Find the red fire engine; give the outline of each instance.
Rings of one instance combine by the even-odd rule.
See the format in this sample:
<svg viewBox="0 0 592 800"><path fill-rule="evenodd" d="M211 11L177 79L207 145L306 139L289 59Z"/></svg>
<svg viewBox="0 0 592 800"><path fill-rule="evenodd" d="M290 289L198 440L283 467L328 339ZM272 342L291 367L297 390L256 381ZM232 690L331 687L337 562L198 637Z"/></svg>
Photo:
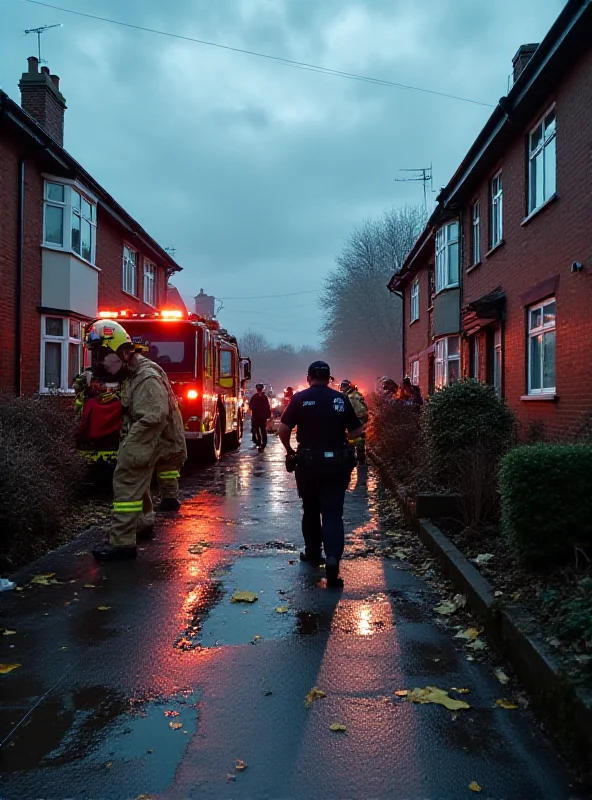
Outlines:
<svg viewBox="0 0 592 800"><path fill-rule="evenodd" d="M190 451L192 442L200 442L211 461L219 459L223 450L237 448L241 442L244 420L244 388L250 377L250 359L241 359L236 338L220 327L219 322L178 310L165 310L144 314L122 311L100 311L99 318L114 318L123 325L140 352L161 366L167 374L178 400ZM113 461L116 455L112 434L109 442L94 439L78 442L90 460ZM115 387L106 385L105 390L111 393Z"/></svg>

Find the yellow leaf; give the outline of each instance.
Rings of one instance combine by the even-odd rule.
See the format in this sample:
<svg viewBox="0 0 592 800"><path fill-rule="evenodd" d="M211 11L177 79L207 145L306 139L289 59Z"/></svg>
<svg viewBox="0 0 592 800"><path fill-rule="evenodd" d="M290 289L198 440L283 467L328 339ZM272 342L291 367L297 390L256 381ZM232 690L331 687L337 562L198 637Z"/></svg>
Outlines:
<svg viewBox="0 0 592 800"><path fill-rule="evenodd" d="M2 663L0 666L0 674L7 674L16 669L22 666L21 664L13 663Z"/></svg>
<svg viewBox="0 0 592 800"><path fill-rule="evenodd" d="M480 792L482 791L482 787L475 781L474 781L469 784L468 788L473 792Z"/></svg>
<svg viewBox="0 0 592 800"><path fill-rule="evenodd" d="M84 588L95 588L97 587L93 584L84 584Z"/></svg>
<svg viewBox="0 0 592 800"><path fill-rule="evenodd" d="M499 669L495 671L495 675L499 682L505 685L509 683L510 679L505 673L503 670Z"/></svg>
<svg viewBox="0 0 592 800"><path fill-rule="evenodd" d="M471 690L467 688L459 688L453 687L449 690L461 694L467 694L471 692Z"/></svg>
<svg viewBox="0 0 592 800"><path fill-rule="evenodd" d="M110 610L111 607L109 606L99 606L97 610L101 611L105 611Z"/></svg>
<svg viewBox="0 0 592 800"><path fill-rule="evenodd" d="M453 601L448 600L444 600L437 606L434 609L435 612L442 615L450 615L454 613L458 610L459 606Z"/></svg>
<svg viewBox="0 0 592 800"><path fill-rule="evenodd" d="M485 650L487 646L486 643L479 639L476 639L476 640L469 644L467 647L475 651Z"/></svg>
<svg viewBox="0 0 592 800"><path fill-rule="evenodd" d="M182 729L183 725L181 722L170 722L168 726L174 730Z"/></svg>
<svg viewBox="0 0 592 800"><path fill-rule="evenodd" d="M254 593L249 591L237 591L231 598L232 603L244 602L249 603L253 603L258 600L258 596Z"/></svg>
<svg viewBox="0 0 592 800"><path fill-rule="evenodd" d="M464 631L457 633L454 638L459 638L464 639L469 641L473 641L477 639L479 635L482 631L476 628L469 628Z"/></svg>
<svg viewBox="0 0 592 800"><path fill-rule="evenodd" d="M317 687L313 687L307 695L306 695L304 703L306 707L310 707L315 700L319 699L326 698L326 693Z"/></svg>
<svg viewBox="0 0 592 800"><path fill-rule="evenodd" d="M497 699L496 704L500 707L509 710L513 710L518 708L518 705L512 701L507 699Z"/></svg>
<svg viewBox="0 0 592 800"><path fill-rule="evenodd" d="M60 583L54 577L56 573L50 573L48 574L44 574L36 575L32 578L31 583L34 584L47 586L56 584Z"/></svg>
<svg viewBox="0 0 592 800"><path fill-rule="evenodd" d="M7 636L10 635L14 635L18 632L16 630L12 630L6 629L5 631L4 629L3 635Z"/></svg>
<svg viewBox="0 0 592 800"><path fill-rule="evenodd" d="M409 690L398 690L393 694L398 697L404 697L408 696L409 692Z"/></svg>
<svg viewBox="0 0 592 800"><path fill-rule="evenodd" d="M431 703L440 704L453 711L470 708L469 704L462 701L453 699L449 697L447 691L432 686L428 686L423 689L417 688L410 692L407 697L410 702L414 702L422 704Z"/></svg>
<svg viewBox="0 0 592 800"><path fill-rule="evenodd" d="M235 769L238 771L243 771L246 769L247 765L245 761L241 759L237 759Z"/></svg>
<svg viewBox="0 0 592 800"><path fill-rule="evenodd" d="M283 614L288 612L289 611L289 607L287 606L279 606L275 608L275 611L280 614Z"/></svg>
<svg viewBox="0 0 592 800"><path fill-rule="evenodd" d="M347 729L345 725L335 722L337 723L332 723L329 727L330 730L334 732L345 732Z"/></svg>

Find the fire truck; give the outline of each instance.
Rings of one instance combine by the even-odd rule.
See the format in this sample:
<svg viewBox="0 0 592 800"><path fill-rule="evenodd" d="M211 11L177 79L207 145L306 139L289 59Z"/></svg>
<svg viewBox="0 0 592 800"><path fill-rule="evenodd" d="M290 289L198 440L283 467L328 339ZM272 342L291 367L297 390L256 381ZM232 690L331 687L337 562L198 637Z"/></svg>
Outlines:
<svg viewBox="0 0 592 800"><path fill-rule="evenodd" d="M236 338L220 327L220 322L178 310L162 310L144 315L121 309L120 311L99 311L99 317L115 319L125 327L138 351L158 364L166 372L179 403L190 455L198 450L206 455L209 460L218 460L223 451L238 448L242 440L245 406L245 388L251 372L251 360L241 358ZM117 448L112 433L103 440L79 437L79 446L89 460L111 462L115 460ZM108 398L116 394L118 387L106 384L104 388Z"/></svg>

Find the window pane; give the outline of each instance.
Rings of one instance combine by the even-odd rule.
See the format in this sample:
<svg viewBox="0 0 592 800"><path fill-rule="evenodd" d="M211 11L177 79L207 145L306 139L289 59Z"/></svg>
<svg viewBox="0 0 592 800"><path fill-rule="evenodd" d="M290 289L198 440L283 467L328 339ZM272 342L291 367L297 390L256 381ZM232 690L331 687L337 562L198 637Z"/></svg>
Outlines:
<svg viewBox="0 0 592 800"><path fill-rule="evenodd" d="M448 227L448 235L449 241L458 239L459 235L459 222L452 222Z"/></svg>
<svg viewBox="0 0 592 800"><path fill-rule="evenodd" d="M549 113L545 119L545 138L547 138L555 132L556 126L556 113L554 108Z"/></svg>
<svg viewBox="0 0 592 800"><path fill-rule="evenodd" d="M541 390L541 358L542 336L540 335L530 339L530 363L529 367L530 381L530 390Z"/></svg>
<svg viewBox="0 0 592 800"><path fill-rule="evenodd" d="M92 248L92 228L91 223L84 219L82 221L81 250L82 257L89 261L91 260Z"/></svg>
<svg viewBox="0 0 592 800"><path fill-rule="evenodd" d="M538 308L530 311L530 317L530 326L529 326L531 330L535 329L541 326L542 322L542 309Z"/></svg>
<svg viewBox="0 0 592 800"><path fill-rule="evenodd" d="M87 220L92 220L92 206L82 197L82 214Z"/></svg>
<svg viewBox="0 0 592 800"><path fill-rule="evenodd" d="M544 153L541 151L536 158L533 164L534 185L533 189L534 203L534 209L541 205L544 201Z"/></svg>
<svg viewBox="0 0 592 800"><path fill-rule="evenodd" d="M68 372L68 384L66 388L72 388L73 383L75 378L80 372L81 346L82 345L70 343L68 349L69 353Z"/></svg>
<svg viewBox="0 0 592 800"><path fill-rule="evenodd" d="M435 351L436 359L440 359L439 360L443 359L443 355L444 341L442 338L435 343Z"/></svg>
<svg viewBox="0 0 592 800"><path fill-rule="evenodd" d="M64 202L64 186L60 184L52 183L46 183L46 199L58 202Z"/></svg>
<svg viewBox="0 0 592 800"><path fill-rule="evenodd" d="M545 334L543 338L543 389L551 389L555 388L555 353L556 335L554 331Z"/></svg>
<svg viewBox="0 0 592 800"><path fill-rule="evenodd" d="M75 320L70 320L69 325L69 337L73 339L80 339L80 323Z"/></svg>
<svg viewBox="0 0 592 800"><path fill-rule="evenodd" d="M58 342L45 342L45 368L44 387L57 389L61 388L62 345Z"/></svg>
<svg viewBox="0 0 592 800"><path fill-rule="evenodd" d="M530 139L530 149L532 153L541 143L543 136L543 128L542 123L532 132Z"/></svg>
<svg viewBox="0 0 592 800"><path fill-rule="evenodd" d="M458 380L460 375L460 359L456 359L448 362L448 384Z"/></svg>
<svg viewBox="0 0 592 800"><path fill-rule="evenodd" d="M80 254L80 218L77 214L73 212L72 215L72 221L71 244L72 248L76 253Z"/></svg>
<svg viewBox="0 0 592 800"><path fill-rule="evenodd" d="M80 211L81 205L81 197L79 193L74 190L72 190L72 208L77 210Z"/></svg>
<svg viewBox="0 0 592 800"><path fill-rule="evenodd" d="M458 283L459 277L459 244L458 241L449 245L448 282L447 280L448 285L452 285Z"/></svg>
<svg viewBox="0 0 592 800"><path fill-rule="evenodd" d="M63 208L54 206L47 205L45 209L45 233L44 242L53 244L63 245Z"/></svg>
<svg viewBox="0 0 592 800"><path fill-rule="evenodd" d="M221 351L220 356L220 377L232 377L232 353L229 351Z"/></svg>
<svg viewBox="0 0 592 800"><path fill-rule="evenodd" d="M61 318L57 318L47 317L45 325L45 331L47 336L53 336L62 337L64 334L64 320Z"/></svg>
<svg viewBox="0 0 592 800"><path fill-rule="evenodd" d="M545 183L544 191L545 199L549 198L556 192L556 137L549 141L544 150L544 161Z"/></svg>
<svg viewBox="0 0 592 800"><path fill-rule="evenodd" d="M556 304L554 300L553 302L546 304L543 309L543 324L547 325L555 323L556 313Z"/></svg>
<svg viewBox="0 0 592 800"><path fill-rule="evenodd" d="M460 344L459 341L459 337L449 337L447 341L448 341L448 358L460 355L459 354L459 348Z"/></svg>

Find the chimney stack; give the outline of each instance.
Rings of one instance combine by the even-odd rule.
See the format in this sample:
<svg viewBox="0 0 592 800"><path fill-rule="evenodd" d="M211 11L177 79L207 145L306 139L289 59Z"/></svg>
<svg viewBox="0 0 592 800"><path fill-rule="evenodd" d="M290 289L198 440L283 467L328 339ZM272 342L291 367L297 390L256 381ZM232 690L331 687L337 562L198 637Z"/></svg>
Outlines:
<svg viewBox="0 0 592 800"><path fill-rule="evenodd" d="M513 67L513 84L517 81L537 49L539 45L536 43L527 44L521 45L518 50L512 61Z"/></svg>
<svg viewBox="0 0 592 800"><path fill-rule="evenodd" d="M199 315L208 319L213 319L215 315L215 297L205 294L203 289L200 289L200 294L194 298L195 306L195 312Z"/></svg>
<svg viewBox="0 0 592 800"><path fill-rule="evenodd" d="M48 67L42 66L39 72L39 59L33 56L28 58L28 71L22 74L19 86L21 93L21 106L59 145L63 147L64 119L66 101L59 89L59 76L51 75Z"/></svg>

